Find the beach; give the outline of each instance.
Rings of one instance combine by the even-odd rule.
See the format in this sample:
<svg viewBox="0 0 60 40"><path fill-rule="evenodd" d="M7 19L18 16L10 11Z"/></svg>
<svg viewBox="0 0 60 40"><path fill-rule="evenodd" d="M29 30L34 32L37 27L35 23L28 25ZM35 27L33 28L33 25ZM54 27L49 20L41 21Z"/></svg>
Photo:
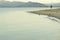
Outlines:
<svg viewBox="0 0 60 40"><path fill-rule="evenodd" d="M60 19L60 9L46 9L48 10L44 10L32 11L30 12L32 13L40 15L47 15L51 17L54 17Z"/></svg>

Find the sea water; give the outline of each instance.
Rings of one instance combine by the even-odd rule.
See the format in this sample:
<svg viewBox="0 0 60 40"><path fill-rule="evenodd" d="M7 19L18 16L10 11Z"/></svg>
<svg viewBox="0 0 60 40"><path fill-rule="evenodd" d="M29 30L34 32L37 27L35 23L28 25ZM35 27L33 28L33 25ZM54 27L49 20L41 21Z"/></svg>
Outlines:
<svg viewBox="0 0 60 40"><path fill-rule="evenodd" d="M50 8L0 8L0 40L60 40L60 23L57 22L49 19L48 16L44 15L37 15L32 13L28 13L28 11L39 10L43 10L48 9Z"/></svg>

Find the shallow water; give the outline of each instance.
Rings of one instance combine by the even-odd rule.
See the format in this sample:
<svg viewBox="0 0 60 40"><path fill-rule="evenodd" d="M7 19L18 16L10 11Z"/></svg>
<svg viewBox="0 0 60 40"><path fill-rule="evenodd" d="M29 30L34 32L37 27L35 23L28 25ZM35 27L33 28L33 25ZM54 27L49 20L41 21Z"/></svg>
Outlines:
<svg viewBox="0 0 60 40"><path fill-rule="evenodd" d="M38 15L30 13L27 13L27 11L36 10L43 9L43 10L47 8L33 8L35 9L31 8L26 8L28 9L24 8L0 8L0 40L60 40L60 23L57 22L52 20L48 19L46 15L45 16L43 15Z"/></svg>

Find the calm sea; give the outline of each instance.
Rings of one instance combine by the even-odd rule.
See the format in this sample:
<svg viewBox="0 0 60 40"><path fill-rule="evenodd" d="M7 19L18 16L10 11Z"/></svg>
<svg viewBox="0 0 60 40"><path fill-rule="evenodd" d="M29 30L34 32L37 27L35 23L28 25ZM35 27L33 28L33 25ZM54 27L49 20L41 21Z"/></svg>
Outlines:
<svg viewBox="0 0 60 40"><path fill-rule="evenodd" d="M26 12L28 11L39 10L51 9L49 8L0 8L0 40L60 40L60 23L49 19L48 16L44 15L38 15Z"/></svg>

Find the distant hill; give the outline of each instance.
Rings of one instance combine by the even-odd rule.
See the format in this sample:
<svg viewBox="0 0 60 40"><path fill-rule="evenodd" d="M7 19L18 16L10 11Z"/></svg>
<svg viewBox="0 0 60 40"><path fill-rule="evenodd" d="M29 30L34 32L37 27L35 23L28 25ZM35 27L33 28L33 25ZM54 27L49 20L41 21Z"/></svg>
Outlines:
<svg viewBox="0 0 60 40"><path fill-rule="evenodd" d="M53 4L46 4L44 5L51 6L52 5L54 7L60 7L60 3L57 3Z"/></svg>
<svg viewBox="0 0 60 40"><path fill-rule="evenodd" d="M46 5L42 4L43 3L31 2L0 2L0 7L46 7Z"/></svg>
<svg viewBox="0 0 60 40"><path fill-rule="evenodd" d="M53 4L53 6L60 7L60 3L55 3L57 4Z"/></svg>

